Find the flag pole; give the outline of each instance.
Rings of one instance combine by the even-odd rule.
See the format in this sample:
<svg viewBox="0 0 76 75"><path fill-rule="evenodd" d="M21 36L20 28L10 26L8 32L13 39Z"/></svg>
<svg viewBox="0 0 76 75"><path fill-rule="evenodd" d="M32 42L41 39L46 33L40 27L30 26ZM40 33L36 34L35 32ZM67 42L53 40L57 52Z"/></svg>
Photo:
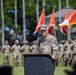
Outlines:
<svg viewBox="0 0 76 75"><path fill-rule="evenodd" d="M26 21L25 10L25 0L22 0L23 4L23 43L26 39Z"/></svg>
<svg viewBox="0 0 76 75"><path fill-rule="evenodd" d="M4 30L4 16L3 5L3 0L1 0L1 6L2 18L2 47L4 44L5 39Z"/></svg>
<svg viewBox="0 0 76 75"><path fill-rule="evenodd" d="M56 31L54 26L54 35L56 38Z"/></svg>
<svg viewBox="0 0 76 75"><path fill-rule="evenodd" d="M43 4L44 14L44 25L45 23L45 0L43 0Z"/></svg>
<svg viewBox="0 0 76 75"><path fill-rule="evenodd" d="M17 0L15 0L15 23L16 35L16 40L17 38Z"/></svg>
<svg viewBox="0 0 76 75"><path fill-rule="evenodd" d="M69 6L69 2L70 1L66 0L66 5Z"/></svg>
<svg viewBox="0 0 76 75"><path fill-rule="evenodd" d="M68 28L67 40L71 40L71 36L70 27L69 25Z"/></svg>
<svg viewBox="0 0 76 75"><path fill-rule="evenodd" d="M37 0L36 12L37 16L37 23L39 19L39 0Z"/></svg>
<svg viewBox="0 0 76 75"><path fill-rule="evenodd" d="M59 23L61 23L61 0L59 0ZM60 34L60 30L59 33L59 41L61 40L60 37L61 39Z"/></svg>
<svg viewBox="0 0 76 75"><path fill-rule="evenodd" d="M59 0L59 23L61 23L61 0Z"/></svg>
<svg viewBox="0 0 76 75"><path fill-rule="evenodd" d="M70 26L68 26L68 29L67 40L71 40L71 35ZM66 1L66 5L68 8L69 4L69 1L67 0Z"/></svg>
<svg viewBox="0 0 76 75"><path fill-rule="evenodd" d="M56 38L56 30L55 29L56 25L54 28L54 35ZM55 11L55 9L53 8L54 13ZM55 13L54 14L55 16Z"/></svg>

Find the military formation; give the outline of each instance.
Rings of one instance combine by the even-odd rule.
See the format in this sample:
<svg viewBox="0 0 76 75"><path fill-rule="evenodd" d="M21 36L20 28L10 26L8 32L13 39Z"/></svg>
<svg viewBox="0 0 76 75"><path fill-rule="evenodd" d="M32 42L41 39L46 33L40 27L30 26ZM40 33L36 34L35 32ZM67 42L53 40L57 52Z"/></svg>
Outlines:
<svg viewBox="0 0 76 75"><path fill-rule="evenodd" d="M44 26L41 26L39 31L40 35L40 36L36 41L35 39L32 43L32 45L29 45L28 41L27 40L23 42L25 43L21 46L19 40L15 40L15 41L14 45L10 46L8 41L5 41L5 45L1 48L0 46L1 51L3 55L3 64L5 65L9 65L10 63L10 57L11 57L10 53L12 53L12 57L14 67L15 66L24 65L24 59L23 54L48 54L53 58L51 59L55 61L54 62L55 66L58 66L59 63L63 64L64 66L68 66L69 64L69 66L73 65L76 61L76 39L72 40L64 40L59 42L58 44L57 39L57 38L52 35L48 34L47 30L47 26L46 25L42 25Z"/></svg>

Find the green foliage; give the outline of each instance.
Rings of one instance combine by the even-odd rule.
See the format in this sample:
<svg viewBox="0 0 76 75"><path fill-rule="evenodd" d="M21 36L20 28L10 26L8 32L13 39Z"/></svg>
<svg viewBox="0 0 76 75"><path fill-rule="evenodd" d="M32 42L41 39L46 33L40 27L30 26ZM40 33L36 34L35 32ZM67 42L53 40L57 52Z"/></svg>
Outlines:
<svg viewBox="0 0 76 75"><path fill-rule="evenodd" d="M25 0L25 9L26 13L25 11L26 17L26 28L30 30L31 32L32 33L33 33L35 29L37 24L36 15L36 1L38 0ZM12 10L15 11L15 0L3 0L4 13L4 17L5 21L4 19L5 23L5 26L8 26L10 29L13 25L15 28L15 18L14 14L16 13L12 12L7 12ZM58 0L45 0L46 4L45 2L45 15L51 14L52 13L52 9L54 8L56 12L59 8L59 4ZM23 26L22 28L23 22L23 16L22 18L23 14L23 11L22 6L23 8L22 4L23 6L22 1L23 0L17 0L17 17L18 17L17 21L17 25L21 27L21 31L19 32L22 32ZM76 8L76 0L69 0L69 5L73 7L75 10ZM42 3L43 0L39 0L39 17L41 15L42 9L43 8ZM61 4L62 9L65 5L66 7L66 0L62 0L61 3ZM2 21L1 17L2 19L1 14L1 9L0 11L0 28L1 26L2 23L1 22Z"/></svg>
<svg viewBox="0 0 76 75"><path fill-rule="evenodd" d="M1 37L2 39L2 32L0 30L0 45L2 41Z"/></svg>
<svg viewBox="0 0 76 75"><path fill-rule="evenodd" d="M72 6L75 10L76 8L76 0L70 0L69 2L70 6Z"/></svg>
<svg viewBox="0 0 76 75"><path fill-rule="evenodd" d="M18 33L21 33L21 28L22 27L18 26Z"/></svg>

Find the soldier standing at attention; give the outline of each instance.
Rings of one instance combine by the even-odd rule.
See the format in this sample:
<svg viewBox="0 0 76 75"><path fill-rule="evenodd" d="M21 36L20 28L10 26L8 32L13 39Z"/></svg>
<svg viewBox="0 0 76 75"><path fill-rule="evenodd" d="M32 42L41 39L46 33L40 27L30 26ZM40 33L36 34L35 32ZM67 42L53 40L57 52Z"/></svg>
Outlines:
<svg viewBox="0 0 76 75"><path fill-rule="evenodd" d="M9 65L9 59L10 57L9 56L11 48L8 41L5 41L5 45L3 46L1 52L2 50L3 56L3 64L5 65Z"/></svg>
<svg viewBox="0 0 76 75"><path fill-rule="evenodd" d="M72 54L71 65L74 65L76 62L76 39L75 39L72 44L71 48L72 52L71 51Z"/></svg>
<svg viewBox="0 0 76 75"><path fill-rule="evenodd" d="M33 41L33 44L30 48L32 54L37 54L38 52L38 46L37 41Z"/></svg>
<svg viewBox="0 0 76 75"><path fill-rule="evenodd" d="M67 61L70 66L71 66L72 53L71 47L72 45L72 40L67 40L65 43L64 48L67 47L66 49L68 50L66 51L68 55L69 52L69 56Z"/></svg>
<svg viewBox="0 0 76 75"><path fill-rule="evenodd" d="M63 63L62 56L64 49L64 40L60 41L58 48L59 48L59 62L62 63Z"/></svg>
<svg viewBox="0 0 76 75"><path fill-rule="evenodd" d="M40 45L39 53L50 54L53 60L54 59L56 58L56 51L54 50L52 51L51 47L55 47L54 44L55 46L55 42L57 42L57 40L54 36L49 34L47 30L47 26L46 25L42 25L40 28L39 32L40 32L44 39L44 40Z"/></svg>
<svg viewBox="0 0 76 75"><path fill-rule="evenodd" d="M13 45L11 49L12 49L13 55L13 62L15 66L19 66L19 57L20 49L19 40L16 40L14 45Z"/></svg>
<svg viewBox="0 0 76 75"><path fill-rule="evenodd" d="M25 41L24 44L20 49L20 50L22 53L23 54L30 54L30 46L28 45L28 41ZM22 54L21 59L21 65L24 65L24 58Z"/></svg>

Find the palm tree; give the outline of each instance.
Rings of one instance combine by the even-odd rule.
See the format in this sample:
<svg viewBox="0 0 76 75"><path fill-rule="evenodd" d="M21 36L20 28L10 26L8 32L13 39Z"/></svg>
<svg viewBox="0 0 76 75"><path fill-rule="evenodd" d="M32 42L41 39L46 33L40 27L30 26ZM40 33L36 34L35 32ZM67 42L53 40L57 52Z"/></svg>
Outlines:
<svg viewBox="0 0 76 75"><path fill-rule="evenodd" d="M17 0L15 0L15 26L17 30Z"/></svg>
<svg viewBox="0 0 76 75"><path fill-rule="evenodd" d="M4 16L3 5L3 0L1 0L1 8L2 20L2 47L4 44L5 39L4 30Z"/></svg>
<svg viewBox="0 0 76 75"><path fill-rule="evenodd" d="M26 39L26 21L25 10L25 0L22 0L23 6L23 41L27 40Z"/></svg>
<svg viewBox="0 0 76 75"><path fill-rule="evenodd" d="M16 40L17 38L17 0L15 0L15 23L16 35Z"/></svg>
<svg viewBox="0 0 76 75"><path fill-rule="evenodd" d="M39 0L37 0L36 12L37 18L37 23L39 19Z"/></svg>

